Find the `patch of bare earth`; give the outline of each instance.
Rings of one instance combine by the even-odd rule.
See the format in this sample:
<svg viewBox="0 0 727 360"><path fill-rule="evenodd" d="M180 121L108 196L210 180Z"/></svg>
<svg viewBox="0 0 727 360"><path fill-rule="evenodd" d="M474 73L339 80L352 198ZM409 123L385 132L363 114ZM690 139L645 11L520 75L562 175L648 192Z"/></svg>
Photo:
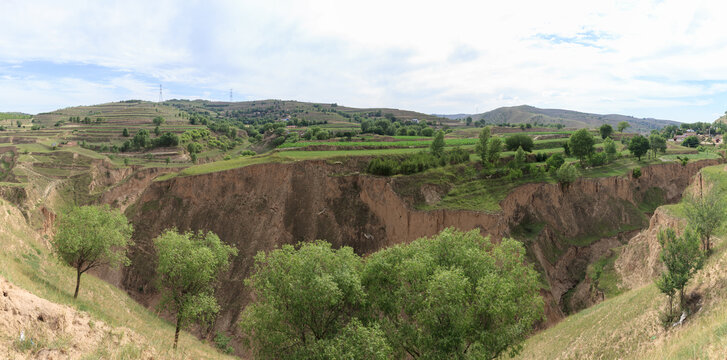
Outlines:
<svg viewBox="0 0 727 360"><path fill-rule="evenodd" d="M60 305L38 297L14 285L0 276L0 358L9 359L74 359L89 355L104 358L116 353L121 349L130 353L134 358L149 359L154 358L149 350L140 348L138 344L142 343L140 336L126 328L113 328L100 321L94 320L86 313L78 311L68 306Z"/></svg>

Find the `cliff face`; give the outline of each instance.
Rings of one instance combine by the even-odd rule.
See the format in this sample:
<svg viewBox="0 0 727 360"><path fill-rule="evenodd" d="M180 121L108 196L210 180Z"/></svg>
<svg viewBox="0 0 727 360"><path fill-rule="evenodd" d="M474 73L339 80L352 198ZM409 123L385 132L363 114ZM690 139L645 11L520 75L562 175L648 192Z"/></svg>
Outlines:
<svg viewBox="0 0 727 360"><path fill-rule="evenodd" d="M616 243L599 239L614 236L612 229L630 230L647 226L646 218L636 207L650 188L663 188L663 201L675 201L701 167L716 164L716 161L704 161L683 167L677 164L664 164L644 168L639 179L620 177L578 180L565 189L556 184L528 184L517 188L500 203L503 211L496 213L454 210L415 211L394 190L394 179L360 175L340 175L344 166L317 160L284 164L261 164L228 171L145 184L136 201L127 211L134 224L136 245L131 255L133 265L115 280L147 305L153 303L154 256L151 240L166 228L175 227L181 230L209 230L218 234L223 241L235 245L239 251L228 274L223 276L219 299L223 309L217 324L218 328L231 328L241 310L249 301L249 295L243 283L253 265L253 257L257 252L270 250L281 245L323 238L336 246L350 246L362 255L388 246L435 234L449 226L464 230L479 229L483 235L491 235L495 240L516 234L522 224L538 224L540 230L522 239L537 267L542 270L550 288L542 293L548 301L548 319L553 322L563 316L560 307L562 295L580 282L586 266ZM121 192L102 197L111 203Z"/></svg>

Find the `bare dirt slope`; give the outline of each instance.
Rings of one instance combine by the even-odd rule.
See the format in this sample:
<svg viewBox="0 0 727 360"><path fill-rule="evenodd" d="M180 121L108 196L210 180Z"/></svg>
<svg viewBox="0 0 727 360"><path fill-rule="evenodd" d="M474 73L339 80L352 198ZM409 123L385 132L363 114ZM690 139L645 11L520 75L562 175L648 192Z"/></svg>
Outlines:
<svg viewBox="0 0 727 360"><path fill-rule="evenodd" d="M112 328L100 321L95 321L86 313L80 312L68 306L56 304L36 296L11 284L0 276L0 357L8 359L74 359L86 354L101 353L104 348L110 353L115 353L126 346L140 341L140 336L126 328ZM133 354L138 358L149 359L155 358L149 350Z"/></svg>

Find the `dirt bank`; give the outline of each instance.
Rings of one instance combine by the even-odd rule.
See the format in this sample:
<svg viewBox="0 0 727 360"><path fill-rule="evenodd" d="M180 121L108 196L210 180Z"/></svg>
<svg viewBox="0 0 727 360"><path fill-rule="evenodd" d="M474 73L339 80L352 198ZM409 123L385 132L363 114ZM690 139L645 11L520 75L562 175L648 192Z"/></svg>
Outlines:
<svg viewBox="0 0 727 360"><path fill-rule="evenodd" d="M227 171L150 183L138 183L132 190L139 194L136 202L126 210L134 224L136 246L131 255L134 265L113 279L147 306L154 302L153 274L154 258L150 240L164 229L174 226L183 230L211 230L240 251L229 272L223 277L219 300L223 308L217 329L232 329L240 311L249 300L243 281L248 275L252 265L252 257L259 251L270 250L280 245L323 238L337 246L351 246L360 254L370 253L384 247L432 235L451 225L463 230L477 229L495 239L516 234L519 226L530 224L540 230L521 238L549 285L549 321L556 321L561 317L562 295L583 280L581 273L590 260L602 255L599 239L617 236L619 232L647 227L648 219L637 207L651 188L659 188L663 202L676 202L699 168L718 163L710 160L692 163L685 167L678 164L664 164L643 168L641 178L617 177L578 180L566 189L554 184L529 184L516 188L501 203L502 211L497 213L456 210L417 211L412 209L393 189L395 179L362 175L338 175L346 172L345 165L318 161L307 161L284 164L261 164ZM104 202L112 202L122 194L103 195Z"/></svg>

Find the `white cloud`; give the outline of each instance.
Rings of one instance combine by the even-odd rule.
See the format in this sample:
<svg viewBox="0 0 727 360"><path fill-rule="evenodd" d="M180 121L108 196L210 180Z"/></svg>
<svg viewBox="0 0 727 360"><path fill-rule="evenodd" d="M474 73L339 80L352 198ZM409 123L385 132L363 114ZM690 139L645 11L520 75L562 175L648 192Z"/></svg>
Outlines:
<svg viewBox="0 0 727 360"><path fill-rule="evenodd" d="M139 1L96 2L80 1L9 1L0 4L0 64L19 64L30 61L85 63L126 70L132 75L107 80L81 79L77 91L64 95L47 95L48 101L62 101L72 95L74 103L89 103L99 99L99 86L107 91L106 98L127 94L146 94L156 80L198 88L199 95L208 96L231 89L250 98L277 98L332 102L355 106L391 106L439 113L481 110L520 103L598 112L634 112L637 116L686 117L690 111L706 117L719 112L727 93L727 37L722 19L727 3L712 1L459 1L436 2L376 0L361 2L319 0L258 2L220 1ZM0 106L9 108L13 104L3 97Z"/></svg>

